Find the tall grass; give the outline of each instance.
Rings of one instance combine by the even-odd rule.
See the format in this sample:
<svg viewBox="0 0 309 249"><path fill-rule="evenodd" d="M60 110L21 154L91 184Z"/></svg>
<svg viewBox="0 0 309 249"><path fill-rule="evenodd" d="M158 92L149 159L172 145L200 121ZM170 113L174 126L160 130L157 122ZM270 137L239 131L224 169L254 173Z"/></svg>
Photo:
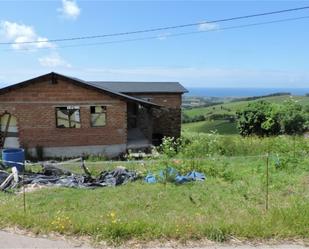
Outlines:
<svg viewBox="0 0 309 249"><path fill-rule="evenodd" d="M212 156L245 156L264 155L268 153L275 155L279 155L301 157L309 155L309 139L299 136L294 137L290 136L282 136L261 138L259 137L243 137L235 135L236 136L224 136L213 133L208 134L202 133L183 133L182 144L181 149L178 149L178 156L188 158L202 158Z"/></svg>
<svg viewBox="0 0 309 249"><path fill-rule="evenodd" d="M169 183L146 184L142 178L136 182L114 188L83 189L51 188L42 189L27 194L27 212L23 212L22 194L14 194L0 193L0 227L17 226L38 233L56 232L61 234L90 236L95 241L105 240L116 243L131 239L145 240L160 239L177 239L181 240L206 238L216 241L225 241L233 236L241 239L278 238L284 239L299 238L309 238L309 171L308 140L297 138L286 137L268 138L244 138L233 136L226 137L215 134L185 134L184 138L176 144L170 139L162 150L166 152L171 148L175 151L170 154L166 153L158 159L141 162L133 161L124 164L107 162L96 163L87 161L87 165L93 174L122 165L139 172L142 177L150 171L156 173L168 165L173 167L182 173L195 170L205 173L207 177L206 182L196 182L180 185ZM245 157L252 155L263 155L268 151L272 152L269 162L269 210L265 211L265 169L266 163L265 156Z"/></svg>

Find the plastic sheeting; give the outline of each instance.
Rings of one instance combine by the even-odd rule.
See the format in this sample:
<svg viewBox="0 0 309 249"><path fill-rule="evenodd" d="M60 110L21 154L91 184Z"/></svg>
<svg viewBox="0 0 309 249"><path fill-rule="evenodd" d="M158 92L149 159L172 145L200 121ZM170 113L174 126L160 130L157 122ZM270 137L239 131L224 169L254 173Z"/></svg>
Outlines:
<svg viewBox="0 0 309 249"><path fill-rule="evenodd" d="M124 184L131 181L135 181L138 177L137 173L134 171L130 171L123 167L118 167L114 170L110 171L105 171L101 172L97 178L93 178L88 175L81 175L73 174L68 171L62 171L61 169L49 165L42 173L27 173L19 176L20 180L18 186L12 177L8 179L11 175L4 171L0 171L0 185L6 181L7 182L2 190L6 190L10 189L15 188L23 184L27 186L28 185L38 185L55 186L77 188L92 188L99 187L116 186Z"/></svg>
<svg viewBox="0 0 309 249"><path fill-rule="evenodd" d="M144 180L145 182L150 183L156 183L162 181L170 180L178 184L182 184L187 182L198 181L204 181L206 180L206 176L202 173L194 171L189 172L185 175L181 175L175 168L171 167L167 167L166 170L161 170L157 176L152 173L148 173Z"/></svg>

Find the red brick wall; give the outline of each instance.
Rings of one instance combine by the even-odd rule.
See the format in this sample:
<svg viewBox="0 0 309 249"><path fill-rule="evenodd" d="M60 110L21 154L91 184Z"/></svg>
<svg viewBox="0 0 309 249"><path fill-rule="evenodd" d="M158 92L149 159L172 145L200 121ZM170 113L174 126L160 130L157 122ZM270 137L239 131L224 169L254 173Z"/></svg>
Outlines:
<svg viewBox="0 0 309 249"><path fill-rule="evenodd" d="M163 108L159 110L153 110L153 133L160 134L164 136L172 137L176 137L176 138L180 137L181 133L181 111L182 95L175 93L138 93L130 95L141 98L149 98L149 102L150 101L159 105L163 106Z"/></svg>
<svg viewBox="0 0 309 249"><path fill-rule="evenodd" d="M98 145L125 144L127 139L126 102L117 98L95 90L82 87L59 79L57 84L52 84L48 81L35 83L11 91L0 95L0 115L7 111L16 116L18 122L20 144L26 146L30 148L39 145L45 147L77 146ZM65 106L68 105L76 105L80 107L81 128L56 128L56 122L55 107L60 106ZM104 127L91 127L90 122L90 105L107 105L107 125Z"/></svg>

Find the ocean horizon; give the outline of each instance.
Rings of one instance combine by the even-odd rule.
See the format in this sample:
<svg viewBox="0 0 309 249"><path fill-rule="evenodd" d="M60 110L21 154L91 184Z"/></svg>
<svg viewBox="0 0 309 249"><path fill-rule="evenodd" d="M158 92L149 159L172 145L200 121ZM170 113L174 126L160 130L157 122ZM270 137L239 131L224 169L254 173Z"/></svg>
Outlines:
<svg viewBox="0 0 309 249"><path fill-rule="evenodd" d="M309 93L309 88L187 88L189 92L185 94L185 96L208 97L243 97L260 96L272 94L281 92L279 93L285 92L293 94L291 95L296 95L303 96Z"/></svg>

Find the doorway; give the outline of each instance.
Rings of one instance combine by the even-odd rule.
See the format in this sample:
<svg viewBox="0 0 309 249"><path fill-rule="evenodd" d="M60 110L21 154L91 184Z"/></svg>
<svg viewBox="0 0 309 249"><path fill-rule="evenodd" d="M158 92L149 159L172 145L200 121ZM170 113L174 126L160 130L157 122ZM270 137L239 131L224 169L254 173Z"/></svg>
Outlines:
<svg viewBox="0 0 309 249"><path fill-rule="evenodd" d="M20 147L19 140L18 132L17 119L16 117L9 113L4 113L0 118L0 148L18 148Z"/></svg>

